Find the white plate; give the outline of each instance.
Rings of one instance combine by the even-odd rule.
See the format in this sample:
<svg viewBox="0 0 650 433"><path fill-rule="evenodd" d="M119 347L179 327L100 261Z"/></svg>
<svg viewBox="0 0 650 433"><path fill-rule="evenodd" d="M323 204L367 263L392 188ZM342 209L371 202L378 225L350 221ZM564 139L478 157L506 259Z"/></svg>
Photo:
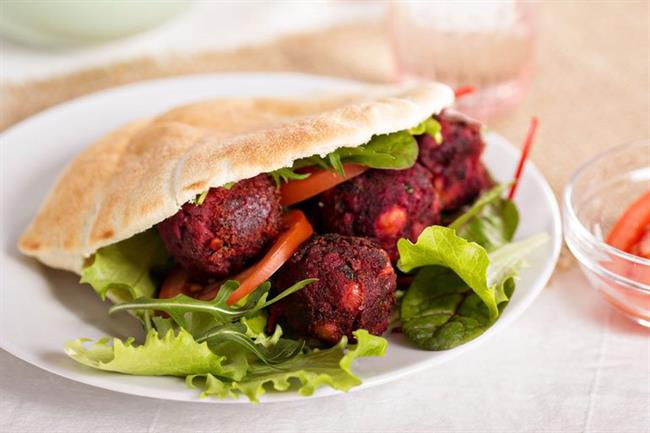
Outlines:
<svg viewBox="0 0 650 433"><path fill-rule="evenodd" d="M58 106L30 118L8 130L0 137L1 167L2 249L0 253L0 346L17 357L48 371L79 382L124 393L172 400L222 402L218 399L198 399L198 391L187 389L181 379L166 377L138 377L103 372L84 367L66 357L62 349L65 341L79 337L98 338L107 335L121 336L138 335L138 325L129 317L111 318L107 316L108 305L102 303L89 287L79 285L76 275L50 269L20 255L15 246L18 238L65 164L87 145L113 128L134 118L156 114L181 103L222 96L302 96L318 92L336 92L353 89L358 83L299 74L226 74L193 76L140 83L96 93ZM443 363L483 343L496 333L508 328L530 305L546 284L556 263L561 243L560 220L556 201L545 179L533 165L528 164L516 196L522 219L517 236L522 237L546 231L552 239L531 258L532 266L523 271L512 301L496 324L476 340L449 351L429 352L415 349L401 335L389 334L389 348L385 358L363 359L357 363L356 370L363 379L360 389L394 380ZM519 152L502 137L490 132L484 160L498 181L508 181L514 171ZM261 400L267 402L304 398L295 393L268 393ZM326 396L337 392L323 387L314 396ZM244 398L224 402L247 402Z"/></svg>

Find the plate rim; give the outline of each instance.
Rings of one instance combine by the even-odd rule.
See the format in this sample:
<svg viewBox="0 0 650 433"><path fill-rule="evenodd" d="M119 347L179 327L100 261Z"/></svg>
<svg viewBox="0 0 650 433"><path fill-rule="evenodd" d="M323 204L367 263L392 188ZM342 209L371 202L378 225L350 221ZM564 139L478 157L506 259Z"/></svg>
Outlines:
<svg viewBox="0 0 650 433"><path fill-rule="evenodd" d="M467 345L460 346L443 358L434 358L424 359L406 367L368 379L348 392L355 392L394 381L446 362L478 347L503 328L515 322L532 304L546 286L552 275L558 261L562 243L562 232L560 212L558 202L547 180L533 162L528 161L526 168L543 191L544 201L550 205L549 209L552 219L550 225L555 235L551 234L552 249L550 256L539 273L534 278L530 294L506 320L499 320L483 334ZM136 91L140 88L162 86L171 82L176 83L191 80L224 80L232 77L252 79L285 79L310 80L315 83L335 87L360 87L366 84L358 81L301 73L286 73L280 72L260 73L239 72L241 73L218 73L196 74L175 77L141 81L113 87L78 97L53 106L24 119L8 128L0 134L0 143L21 129L30 127L29 124L48 117L77 104L91 103L95 99L121 92ZM64 370L58 370L43 363L13 345L0 334L0 348L17 358L51 374L82 384L134 396L189 403L210 403L227 404L248 403L247 399L243 398L222 400L213 398L199 398L196 390L197 397L191 400L180 394L166 395L154 395L161 392L155 386L143 392L139 389L131 390L123 384L97 380L92 376L86 376L83 380ZM274 394L270 400L268 393L260 398L260 403L269 404L300 400L305 398L296 392ZM499 141L511 152L519 152L507 139L495 132L489 130L486 134L486 142ZM308 398L321 398L346 393L324 386Z"/></svg>

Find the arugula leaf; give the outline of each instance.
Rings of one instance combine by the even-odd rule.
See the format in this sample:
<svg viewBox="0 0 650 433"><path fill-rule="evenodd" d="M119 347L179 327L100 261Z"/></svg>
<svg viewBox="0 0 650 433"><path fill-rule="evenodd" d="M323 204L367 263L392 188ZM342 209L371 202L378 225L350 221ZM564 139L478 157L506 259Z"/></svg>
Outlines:
<svg viewBox="0 0 650 433"><path fill-rule="evenodd" d="M104 301L107 297L115 303L127 302L140 297L149 297L154 295L157 284L151 272L157 269L162 270L170 265L170 257L155 229L150 229L125 240L102 248L95 253L90 263L83 268L80 283L89 283ZM150 313L137 314L147 330L151 328L151 320Z"/></svg>
<svg viewBox="0 0 650 433"><path fill-rule="evenodd" d="M247 333L246 326L242 323L235 323L228 325L216 328L208 334L196 339L197 342L206 341L213 352L222 354L234 351L244 352L267 365L276 365L286 362L302 353L305 343L303 340L293 340L281 338L282 330L280 326L276 326L275 332L271 336L267 336L263 333L252 336ZM231 345L232 349L224 348L224 345Z"/></svg>
<svg viewBox="0 0 650 433"><path fill-rule="evenodd" d="M356 147L342 147L324 156L315 155L297 160L291 168L283 168L269 173L273 178L278 186L283 182L287 182L296 179L304 179L310 175L297 173L297 169L314 166L326 169L331 169L343 176L345 173L343 163L354 163L367 166L371 168L388 169L404 169L412 167L417 159L419 148L413 135L428 134L435 138L438 143L442 142L441 126L435 119L429 117L414 128L393 133L375 136L366 144Z"/></svg>
<svg viewBox="0 0 650 433"><path fill-rule="evenodd" d="M197 330L197 326L188 321L188 313L204 313L212 318L212 326L220 326L228 324L242 317L254 314L274 303L300 290L309 284L318 280L313 278L300 281L282 292L271 300L265 300L270 288L270 283L266 282L248 296L246 303L242 306L229 306L226 301L239 286L237 281L229 280L222 285L212 301L203 301L181 294L169 299L162 299L143 297L127 303L115 305L109 309L109 314L121 311L162 311L170 315L176 324L185 329Z"/></svg>
<svg viewBox="0 0 650 433"><path fill-rule="evenodd" d="M458 235L466 239L477 243L490 251L508 243L513 239L519 220L518 210L512 201L501 197L501 195L509 185L504 183L495 187L481 195L471 208L454 220L448 227L456 229Z"/></svg>
<svg viewBox="0 0 650 433"><path fill-rule="evenodd" d="M351 364L356 358L371 356L383 356L387 346L386 340L381 337L374 336L363 330L358 330L353 333L358 344L348 349L346 336L334 347L324 350L314 350L300 355L282 364L273 366L263 365L252 365L249 372L242 380L236 381L223 380L211 374L198 374L188 376L186 380L189 387L202 387L202 397L211 396L222 398L232 397L237 398L240 393L245 395L253 402L257 402L259 397L266 392L265 385L270 385L275 391L285 391L291 388L292 380L297 380L299 384L298 392L303 395L311 395L319 386L328 385L335 389L346 391L362 382L351 370Z"/></svg>
<svg viewBox="0 0 650 433"><path fill-rule="evenodd" d="M432 117L429 117L415 127L409 129L408 132L413 135L421 135L426 134L430 135L434 139L437 144L441 144L443 140L441 124L437 120Z"/></svg>
<svg viewBox="0 0 650 433"><path fill-rule="evenodd" d="M427 350L446 350L463 344L479 336L492 325L488 309L480 297L468 287L466 283L450 269L438 266L433 266L420 269L401 304L401 328L407 338L418 346ZM504 291L507 297L511 297L515 287L513 278L509 278L504 281ZM503 310L509 301L504 301L498 304L499 313Z"/></svg>
<svg viewBox="0 0 650 433"><path fill-rule="evenodd" d="M292 180L301 180L305 179L311 175L308 173L297 173L293 167L287 167L278 169L268 173L274 181L278 188L283 182L286 183Z"/></svg>
<svg viewBox="0 0 650 433"><path fill-rule="evenodd" d="M494 323L506 305L514 290L514 280L519 269L525 264L524 257L547 240L547 234L537 235L522 241L504 245L488 254L483 247L466 241L456 235L452 229L434 226L429 228L430 234L419 238L416 244L401 244L400 255L404 247L407 254L401 256L399 267L403 270L421 267L401 302L402 329L407 337L417 345L428 350L445 350L464 343L480 335Z"/></svg>

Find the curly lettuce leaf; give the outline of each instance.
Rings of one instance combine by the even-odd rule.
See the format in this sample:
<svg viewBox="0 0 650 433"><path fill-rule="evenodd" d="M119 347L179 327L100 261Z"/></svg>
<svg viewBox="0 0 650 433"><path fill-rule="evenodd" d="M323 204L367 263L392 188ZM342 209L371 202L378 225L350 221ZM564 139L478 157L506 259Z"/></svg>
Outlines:
<svg viewBox="0 0 650 433"><path fill-rule="evenodd" d="M163 376L185 376L189 374L209 373L225 377L234 377L233 373L224 367L225 357L216 354L210 350L207 343L197 343L190 333L181 329L177 334L169 332L161 338L155 330L150 330L143 345L133 345L133 339L123 341L117 338L110 339L106 338L99 340L88 347L90 340L82 338L66 343L65 348L66 354L75 360L85 365L96 369L134 375Z"/></svg>
<svg viewBox="0 0 650 433"><path fill-rule="evenodd" d="M425 229L414 243L406 239L400 239L397 244L400 257L397 267L402 271L407 273L417 268L436 265L452 269L468 286L474 290L487 306L490 313L490 317L494 318L498 317L497 298L503 298L504 294L498 293L498 286L488 286L487 271L490 261L486 250L478 244L468 241L456 235L455 230L440 226L432 226Z"/></svg>
<svg viewBox="0 0 650 433"><path fill-rule="evenodd" d="M118 303L129 302L136 298L153 296L157 286L153 272L164 269L169 266L171 260L156 230L151 229L125 240L100 249L94 254L89 263L82 270L80 283L89 283L104 301L107 297L113 302ZM151 315L148 311L135 314L142 322L147 331L152 328Z"/></svg>
<svg viewBox="0 0 650 433"><path fill-rule="evenodd" d="M81 275L81 282L90 284L103 300L108 297L117 302L122 302L144 296L154 296L156 285L151 273L152 269L165 267L169 262L170 257L165 248L160 237L155 229L151 229L135 235L128 239L102 248L95 253L90 263L83 268Z"/></svg>
<svg viewBox="0 0 650 433"><path fill-rule="evenodd" d="M196 341L189 332L182 329L176 334L170 332L161 338L154 329L148 333L145 343L139 346L133 344L133 340L102 339L90 345L88 339L79 339L66 343L65 351L70 357L85 365L96 369L134 375L186 377L187 384L193 388L202 380L203 396L211 395L223 398L230 397L236 398L242 393L254 402L264 393L267 383L279 391L289 390L292 379L297 379L301 384L299 392L304 395L311 395L317 387L324 385L346 391L362 382L352 371L351 363L359 357L384 355L387 343L383 338L370 335L366 330L359 330L354 333L358 343L354 346L348 347L345 336L336 346L326 350L316 350L299 353L284 361L275 363L251 362L239 345L226 345L216 348L222 350L217 352L209 347L209 343ZM275 343L268 342L267 350L273 347L282 347L282 339L277 337Z"/></svg>
<svg viewBox="0 0 650 433"><path fill-rule="evenodd" d="M282 364L273 366L261 365L252 366L248 374L242 380L234 381L223 380L212 374L199 374L187 376L186 382L191 387L201 386L202 390L201 397L214 396L221 398L236 398L241 394L247 396L251 402L257 402L260 396L264 394L268 387L276 391L286 391L292 388L292 383L297 381L299 394L309 396L320 386L327 385L338 390L347 391L351 388L360 384L361 380L352 372L351 364L354 360L361 357L376 356L384 356L387 345L386 340L381 337L374 336L363 330L358 330L353 332L358 344L349 348L345 337L334 347L324 350L314 350L296 357Z"/></svg>
<svg viewBox="0 0 650 433"><path fill-rule="evenodd" d="M452 270L478 295L487 306L491 320L495 320L499 316L498 304L509 299L504 291L504 282L506 278L514 276L523 263L523 257L546 240L548 235L541 234L520 242L508 244L494 251L489 255L485 248L474 242L470 242L456 234L455 229L439 226L432 226L425 229L414 244L406 239L399 239L398 244L400 258L398 264L399 269L404 272L410 272L415 269L427 266L443 266Z"/></svg>

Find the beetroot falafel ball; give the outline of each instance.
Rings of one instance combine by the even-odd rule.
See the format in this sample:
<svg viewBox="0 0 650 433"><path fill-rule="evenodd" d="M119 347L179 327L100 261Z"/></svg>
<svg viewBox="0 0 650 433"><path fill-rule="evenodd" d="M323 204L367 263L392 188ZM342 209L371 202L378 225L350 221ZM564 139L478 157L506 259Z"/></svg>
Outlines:
<svg viewBox="0 0 650 433"><path fill-rule="evenodd" d="M434 187L440 196L442 211L453 211L473 201L481 191L490 186L490 179L480 160L485 145L480 132L480 125L456 116L444 113L434 117L441 125L443 142L439 144L429 135L425 134L417 137L419 148L418 161L432 173Z"/></svg>
<svg viewBox="0 0 650 433"><path fill-rule="evenodd" d="M371 238L387 251L392 261L398 260L397 241L401 238L408 238L414 242L425 227L439 222L440 206L438 197L433 187L430 173L422 166L417 163L407 170L370 170L321 194L317 200L316 217L325 232L332 232L350 236L359 236Z"/></svg>
<svg viewBox="0 0 650 433"><path fill-rule="evenodd" d="M278 188L267 175L264 174L238 182L229 189L221 187L210 189L202 204L186 203L176 214L156 225L167 249L181 265L185 269L194 277L203 278L209 277L222 278L239 272L266 248L282 229L282 210Z"/></svg>
<svg viewBox="0 0 650 433"><path fill-rule="evenodd" d="M304 244L280 270L274 278L274 287L285 289L299 281L309 278L320 279L272 306L269 323L274 324L278 320L294 332L304 337L315 338L334 345L345 335L352 338L352 332L358 329L365 329L375 335L380 335L387 330L396 286L396 275L386 252L367 239L330 234L313 237Z"/></svg>

